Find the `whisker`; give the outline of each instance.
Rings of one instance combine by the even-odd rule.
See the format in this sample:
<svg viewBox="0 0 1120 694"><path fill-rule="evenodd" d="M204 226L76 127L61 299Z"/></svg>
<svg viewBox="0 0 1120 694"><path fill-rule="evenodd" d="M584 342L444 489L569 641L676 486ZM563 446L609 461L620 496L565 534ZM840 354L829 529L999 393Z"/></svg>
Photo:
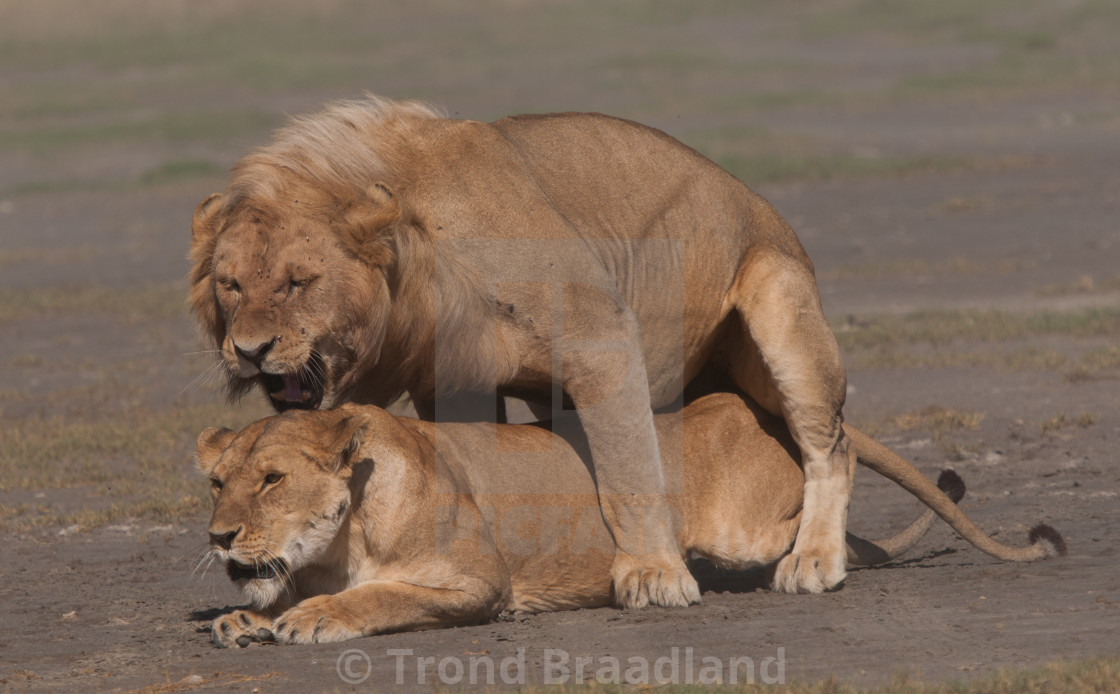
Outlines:
<svg viewBox="0 0 1120 694"><path fill-rule="evenodd" d="M213 556L213 551L209 551L202 555L192 571L190 578L193 580L198 571L207 560L212 560Z"/></svg>
<svg viewBox="0 0 1120 694"><path fill-rule="evenodd" d="M294 580L287 562L267 548L265 551L268 558L270 568L275 572L280 579L286 594L291 595L294 587Z"/></svg>
<svg viewBox="0 0 1120 694"><path fill-rule="evenodd" d="M200 582L205 578L210 568L213 564L218 558L216 554L213 554L210 559L203 571L202 575L200 578Z"/></svg>
<svg viewBox="0 0 1120 694"><path fill-rule="evenodd" d="M197 351L191 352L181 353L181 356L187 357L188 356L193 356L207 354L218 355L222 354L220 349L213 348Z"/></svg>
<svg viewBox="0 0 1120 694"><path fill-rule="evenodd" d="M220 376L222 371L226 370L226 366L224 362L219 361L212 364L197 376L180 391L180 396L193 389L201 389L203 385L217 380Z"/></svg>

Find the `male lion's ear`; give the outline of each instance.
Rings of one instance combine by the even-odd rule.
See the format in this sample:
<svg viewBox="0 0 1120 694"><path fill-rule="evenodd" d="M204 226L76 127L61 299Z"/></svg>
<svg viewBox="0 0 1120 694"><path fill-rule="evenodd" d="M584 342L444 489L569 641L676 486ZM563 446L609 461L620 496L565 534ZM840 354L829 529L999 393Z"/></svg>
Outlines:
<svg viewBox="0 0 1120 694"><path fill-rule="evenodd" d="M222 454L236 436L236 432L227 428L210 427L204 430L199 436L197 441L196 466L204 474L209 475L218 464Z"/></svg>
<svg viewBox="0 0 1120 694"><path fill-rule="evenodd" d="M355 254L374 266L383 266L389 264L392 259L391 246L385 242L392 227L400 221L402 214L400 203L391 188L383 183L376 183L368 188L362 196L350 204L344 214L342 229L343 240Z"/></svg>
<svg viewBox="0 0 1120 694"><path fill-rule="evenodd" d="M191 231L193 244L204 244L210 242L216 234L215 217L223 197L219 192L210 195L200 202L194 213Z"/></svg>
<svg viewBox="0 0 1120 694"><path fill-rule="evenodd" d="M189 302L200 323L213 338L216 344L220 345L224 335L225 327L214 294L211 279L213 267L213 257L217 240L218 224L218 212L221 208L222 194L215 193L204 199L196 208L192 222L189 257L191 261Z"/></svg>
<svg viewBox="0 0 1120 694"><path fill-rule="evenodd" d="M343 416L329 428L324 440L331 442L328 449L334 455L329 463L331 472L337 472L351 464L364 443L366 431L371 422L371 418L367 414L357 413L348 413Z"/></svg>

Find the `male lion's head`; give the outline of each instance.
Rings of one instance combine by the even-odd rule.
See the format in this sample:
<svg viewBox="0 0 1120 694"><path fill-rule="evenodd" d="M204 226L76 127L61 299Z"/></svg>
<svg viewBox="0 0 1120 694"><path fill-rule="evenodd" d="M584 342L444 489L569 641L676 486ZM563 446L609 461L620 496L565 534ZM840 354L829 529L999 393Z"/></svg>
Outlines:
<svg viewBox="0 0 1120 694"><path fill-rule="evenodd" d="M355 394L361 378L379 359L390 320L389 274L400 245L394 233L403 222L402 206L392 190L397 178L389 165L391 150L411 125L437 115L417 104L372 99L334 104L318 114L299 119L277 133L273 142L242 159L234 169L231 184L223 193L212 195L199 203L192 221L190 300L197 321L218 350L227 373L230 395L237 396L259 384L277 410L330 408L344 401L386 401L402 389L390 373L383 383L359 385L378 392Z"/></svg>
<svg viewBox="0 0 1120 694"><path fill-rule="evenodd" d="M334 228L353 229L344 213L336 216L307 210L291 210L282 201L268 207L228 200L217 194L200 203L192 227L192 307L217 348L228 373L230 394L238 395L259 384L278 410L328 408L350 399L346 391L353 387L361 369L377 358L386 325L389 296L381 266L391 254L387 246L379 255L357 254L352 237Z"/></svg>
<svg viewBox="0 0 1120 694"><path fill-rule="evenodd" d="M364 412L343 408L314 416L308 413L289 413L258 421L239 433L228 429L208 428L199 437L197 447L198 468L210 478L214 509L209 528L211 552L225 563L229 577L259 609L272 604L291 580L292 574L307 565L323 561L351 509L352 492L350 483L369 418Z"/></svg>

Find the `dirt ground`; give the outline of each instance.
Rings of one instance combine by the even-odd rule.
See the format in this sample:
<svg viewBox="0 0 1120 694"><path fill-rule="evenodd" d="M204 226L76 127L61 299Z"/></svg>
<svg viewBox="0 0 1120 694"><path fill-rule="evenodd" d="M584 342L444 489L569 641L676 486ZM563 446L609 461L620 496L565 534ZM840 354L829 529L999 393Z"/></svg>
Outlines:
<svg viewBox="0 0 1120 694"><path fill-rule="evenodd" d="M829 1L781 11L750 3L576 5L484 3L471 13L437 2L394 9L333 2L299 13L290 2L250 30L251 1L192 16L138 12L126 1L83 23L63 12L58 22L0 3L5 48L0 85L14 96L0 114L0 462L0 690L163 691L381 691L455 685L456 663L480 662L522 657L524 681L542 683L548 659L590 657L589 674L616 657L684 660L751 658L760 677L877 683L902 669L929 681L1120 652L1120 465L1120 114L1116 13L1105 3L946 3L943 9L878 15L874 3ZM793 597L761 590L757 576L726 576L700 567L704 604L684 610L591 610L526 617L469 628L374 637L337 645L217 650L208 642L209 619L240 600L219 568L203 566L209 503L189 461L194 435L205 424L242 424L265 412L256 400L226 406L184 305L189 219L196 202L223 184L223 170L284 116L363 89L439 102L460 117L493 118L507 112L578 109L607 111L662 127L725 164L775 204L795 228L816 265L824 305L844 348L850 383L845 415L933 476L953 466L970 487L962 506L982 528L1011 544L1024 544L1029 526L1046 521L1065 535L1070 555L1027 565L1001 563L973 549L940 524L907 557L881 567L852 571L841 591ZM863 470L853 493L849 527L866 536L892 531L918 511L914 500ZM280 51L262 35L306 36ZM426 683L419 686L417 658L429 658ZM429 37L423 49L401 37Z"/></svg>

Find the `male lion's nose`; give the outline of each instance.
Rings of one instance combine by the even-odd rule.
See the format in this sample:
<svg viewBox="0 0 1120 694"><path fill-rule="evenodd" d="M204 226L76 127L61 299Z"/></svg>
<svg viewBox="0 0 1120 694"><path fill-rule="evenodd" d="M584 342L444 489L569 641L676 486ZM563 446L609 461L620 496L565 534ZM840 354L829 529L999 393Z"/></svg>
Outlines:
<svg viewBox="0 0 1120 694"><path fill-rule="evenodd" d="M210 532L209 534L211 543L225 550L230 550L234 540L241 530L240 526L237 530L221 533Z"/></svg>
<svg viewBox="0 0 1120 694"><path fill-rule="evenodd" d="M267 341L262 341L252 345L234 342L234 348L237 355L254 365L259 367L262 360L275 344L277 340L275 337Z"/></svg>

